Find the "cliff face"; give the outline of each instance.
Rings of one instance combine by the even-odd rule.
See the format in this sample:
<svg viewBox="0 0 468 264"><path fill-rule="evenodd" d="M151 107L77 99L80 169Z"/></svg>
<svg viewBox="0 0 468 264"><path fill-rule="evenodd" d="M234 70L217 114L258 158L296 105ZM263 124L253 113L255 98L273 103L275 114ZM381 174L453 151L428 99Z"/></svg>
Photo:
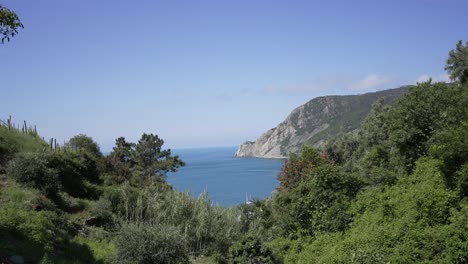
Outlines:
<svg viewBox="0 0 468 264"><path fill-rule="evenodd" d="M269 130L262 135L254 142L246 142L240 145L235 156L242 157L283 158L288 156L291 153L298 153L304 143L318 147L327 139L333 138L339 134L359 129L361 123L370 111L374 102L379 98L383 97L386 103L392 103L397 98L407 92L408 86L398 88L359 95L317 97L293 110L284 121L276 127Z"/></svg>

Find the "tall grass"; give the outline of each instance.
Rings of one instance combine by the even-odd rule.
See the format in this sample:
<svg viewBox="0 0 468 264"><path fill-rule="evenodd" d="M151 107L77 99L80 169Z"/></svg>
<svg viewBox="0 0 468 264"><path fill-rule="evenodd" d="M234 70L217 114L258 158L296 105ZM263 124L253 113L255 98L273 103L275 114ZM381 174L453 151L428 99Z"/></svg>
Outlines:
<svg viewBox="0 0 468 264"><path fill-rule="evenodd" d="M191 255L210 254L214 252L227 252L231 242L239 237L241 232L241 224L239 220L241 213L237 208L224 208L213 204L208 197L206 192L202 193L199 197L195 199L191 197L189 193L174 192L161 189L153 186L145 188L138 192L128 186L119 188L119 198L113 201L113 207L117 208L117 214L123 224L133 225L158 226L174 227L186 241Z"/></svg>

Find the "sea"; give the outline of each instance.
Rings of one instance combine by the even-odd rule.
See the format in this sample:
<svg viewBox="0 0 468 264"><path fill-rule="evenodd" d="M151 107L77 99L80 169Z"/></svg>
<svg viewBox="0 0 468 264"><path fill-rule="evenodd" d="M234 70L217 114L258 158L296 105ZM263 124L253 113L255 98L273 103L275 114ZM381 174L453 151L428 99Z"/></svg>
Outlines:
<svg viewBox="0 0 468 264"><path fill-rule="evenodd" d="M215 204L222 206L232 206L244 203L248 200L259 199L270 197L272 193L278 185L277 177L284 163L285 159L272 159L235 157L236 147L220 147L212 148L172 149L172 155L178 155L187 165L180 168L175 172L168 173L167 180L173 187L176 190L190 193L193 197L197 197L206 190L211 201Z"/></svg>

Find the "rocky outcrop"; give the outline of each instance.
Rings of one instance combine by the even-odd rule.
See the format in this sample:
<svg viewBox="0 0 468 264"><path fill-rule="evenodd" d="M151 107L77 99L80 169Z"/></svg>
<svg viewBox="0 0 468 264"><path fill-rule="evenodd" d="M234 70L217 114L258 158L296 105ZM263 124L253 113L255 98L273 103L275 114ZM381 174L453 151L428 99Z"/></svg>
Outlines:
<svg viewBox="0 0 468 264"><path fill-rule="evenodd" d="M235 155L239 157L283 158L292 153L296 153L300 152L302 145L306 144L318 147L326 140L334 137L341 133L344 133L359 129L361 123L370 111L374 102L379 98L384 98L384 103L393 103L395 99L404 94L408 90L407 86L398 88L359 95L337 96L327 96L315 98L305 104L300 106L292 111L285 120L276 127L269 130L262 135L254 142L248 141L240 145Z"/></svg>

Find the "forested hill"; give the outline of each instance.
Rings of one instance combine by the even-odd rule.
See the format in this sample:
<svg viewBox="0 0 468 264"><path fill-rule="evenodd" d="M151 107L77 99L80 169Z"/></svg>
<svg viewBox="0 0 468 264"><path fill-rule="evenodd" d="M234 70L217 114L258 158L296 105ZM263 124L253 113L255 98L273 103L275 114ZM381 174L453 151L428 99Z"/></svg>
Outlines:
<svg viewBox="0 0 468 264"><path fill-rule="evenodd" d="M303 144L307 144L317 147L327 139L331 139L335 137L339 134L349 132L358 129L361 123L370 111L373 103L380 98L384 99L384 103L391 104L399 97L408 91L409 86L403 86L403 87L358 95L334 96L325 96L315 98L293 110L284 121L276 127L269 130L262 135L254 142L246 142L241 145L235 155L243 158L249 156L254 157L275 158L286 157L291 153L299 153Z"/></svg>

